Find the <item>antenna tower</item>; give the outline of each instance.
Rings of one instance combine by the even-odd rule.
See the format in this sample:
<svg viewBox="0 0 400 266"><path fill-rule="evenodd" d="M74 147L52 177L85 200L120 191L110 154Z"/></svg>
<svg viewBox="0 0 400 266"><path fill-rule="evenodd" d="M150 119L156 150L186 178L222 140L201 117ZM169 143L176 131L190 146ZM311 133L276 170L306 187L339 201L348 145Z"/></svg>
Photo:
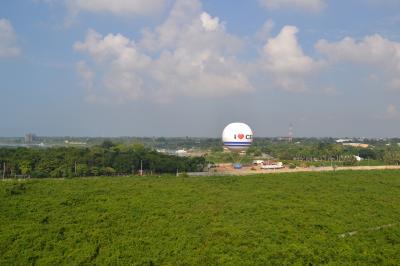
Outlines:
<svg viewBox="0 0 400 266"><path fill-rule="evenodd" d="M289 125L288 139L287 137L288 141L288 142L292 142L293 138L293 125L291 122Z"/></svg>

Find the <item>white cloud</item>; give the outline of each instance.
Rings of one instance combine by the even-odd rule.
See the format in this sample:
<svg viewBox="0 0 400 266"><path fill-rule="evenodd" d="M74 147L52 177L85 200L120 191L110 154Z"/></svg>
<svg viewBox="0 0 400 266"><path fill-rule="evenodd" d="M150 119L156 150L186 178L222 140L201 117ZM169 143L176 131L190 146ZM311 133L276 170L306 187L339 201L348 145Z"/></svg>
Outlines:
<svg viewBox="0 0 400 266"><path fill-rule="evenodd" d="M366 37L359 41L357 41L349 36L337 42L329 42L326 40L320 40L315 46L320 53L328 57L331 63L348 62L363 66L369 66L374 68L377 73L381 73L387 80L386 82L387 86L394 88L400 87L399 85L398 78L400 74L400 43L389 40L377 34ZM376 73L372 73L372 76L377 77Z"/></svg>
<svg viewBox="0 0 400 266"><path fill-rule="evenodd" d="M154 30L145 31L139 45L125 36L110 34L104 37L93 31L89 31L84 42L77 42L74 46L76 51L84 52L88 54L92 62L91 67L100 77L100 87L106 89L107 93L102 92L103 95L111 92L119 101L147 97L162 102L169 101L175 97L182 95L190 96L217 97L251 90L252 86L241 66L236 60L235 53L242 46L242 41L238 38L227 33L224 26L217 17L213 17L207 13L203 12L199 0L177 0L166 21Z"/></svg>
<svg viewBox="0 0 400 266"><path fill-rule="evenodd" d="M220 97L255 90L249 77L265 76L274 83L267 86L290 91L307 91L309 78L320 69L323 64L304 53L297 39L298 28L291 26L285 26L277 36L269 38L262 50L260 59L255 62L240 62L236 56L244 44L243 40L226 32L225 25L217 18L203 12L199 0L178 0L164 23L152 30L146 29L138 43L120 34L110 34L103 36L91 29L88 33L85 40L74 45L75 50L89 55L89 61L78 63L77 70L87 87L97 88L92 90L95 99L116 98L118 102L138 99L143 97L161 102L168 102L179 96L204 97ZM93 76L98 77L97 83L93 86ZM272 22L268 21L264 28L273 26ZM326 93L334 94L332 90Z"/></svg>
<svg viewBox="0 0 400 266"><path fill-rule="evenodd" d="M316 45L317 50L321 53L326 55L333 61L349 61L357 63L378 64L387 65L387 63L393 63L396 68L400 70L400 44L384 38L378 34L370 36L366 36L363 40L357 42L356 40L350 37L347 37L338 42L333 42L331 43L325 40L320 40Z"/></svg>
<svg viewBox="0 0 400 266"><path fill-rule="evenodd" d="M313 70L315 66L315 62L312 58L305 55L302 49L299 45L296 34L298 33L298 29L293 26L285 26L278 35L274 38L270 38L267 43L264 47L263 51L267 62L266 67L273 72L280 72L292 74L303 73L307 73Z"/></svg>
<svg viewBox="0 0 400 266"><path fill-rule="evenodd" d="M0 19L0 57L10 57L17 56L21 53L20 49L17 44L16 39L16 34L10 22L6 19Z"/></svg>
<svg viewBox="0 0 400 266"><path fill-rule="evenodd" d="M144 1L140 0L111 0L113 1L105 0L66 0L67 6L74 12L85 11L92 12L96 13L105 12L111 13L115 15L146 15L151 14L158 11L162 9L165 4L165 0L148 0Z"/></svg>
<svg viewBox="0 0 400 266"><path fill-rule="evenodd" d="M125 68L123 67L132 68L143 68L149 63L150 59L139 52L138 51L134 42L120 34L109 34L104 37L93 30L89 30L85 42L78 42L74 44L74 49L78 51L86 51L91 55L93 59L100 63L111 61L116 67Z"/></svg>
<svg viewBox="0 0 400 266"><path fill-rule="evenodd" d="M143 47L149 50L160 50L165 48L172 49L177 46L186 39L182 34L184 33L188 34L190 25L192 25L195 18L199 18L201 11L201 4L199 1L189 0L188 1L178 0L170 12L168 17L165 22L158 26L153 30L149 30L147 29L143 31L143 37L140 42ZM200 19L198 23L200 26Z"/></svg>
<svg viewBox="0 0 400 266"><path fill-rule="evenodd" d="M285 26L277 36L271 38L272 21L267 21L259 32L260 40L264 39L264 45L260 54L260 58L252 62L240 62L237 56L244 46L244 40L227 32L224 22L203 11L199 0L177 0L172 8L168 17L163 23L153 29L147 29L142 32L142 37L136 42L120 34L110 34L103 36L93 30L89 31L84 41L75 43L74 50L88 55L88 59L78 63L77 70L86 87L90 87L90 99L105 101L104 99L120 102L145 98L161 102L168 102L179 96L200 97L217 97L254 91L253 78L264 77L270 81L268 87L298 92L309 90L310 79L324 64L305 54L297 38L298 29L293 26ZM334 91L330 89L325 93L332 95Z"/></svg>
<svg viewBox="0 0 400 266"><path fill-rule="evenodd" d="M270 9L300 9L304 10L313 11L313 12L321 10L325 5L326 0L259 0L260 3L264 6Z"/></svg>
<svg viewBox="0 0 400 266"><path fill-rule="evenodd" d="M85 61L78 62L77 70L87 87L91 89L91 93L103 95L101 97L113 98L119 102L123 102L126 100L134 100L140 97L143 93L143 82L142 78L144 69L146 71L152 59L137 50L135 43L131 41L127 38L119 34L115 35L109 34L105 37L90 29L84 42L79 42L75 43L74 48L76 51L89 53L92 63L90 68ZM99 84L93 85L94 72L101 73L102 78Z"/></svg>
<svg viewBox="0 0 400 266"><path fill-rule="evenodd" d="M141 42L142 46L146 49L160 51L162 55L154 60L153 77L161 89L156 92L158 100L167 99L176 95L197 95L217 97L233 93L251 90L252 86L235 58L235 53L242 47L243 43L241 39L227 33L224 25L217 17L213 17L202 10L200 2L196 0L177 0L167 20L153 31L146 31Z"/></svg>
<svg viewBox="0 0 400 266"><path fill-rule="evenodd" d="M202 21L202 25L206 31L212 31L217 30L220 25L219 19L218 17L212 18L208 13L204 12L200 15L201 23Z"/></svg>
<svg viewBox="0 0 400 266"><path fill-rule="evenodd" d="M143 37L140 43L145 49L152 50L161 50L165 49L172 50L183 47L191 50L202 51L205 49L214 50L225 51L229 50L230 53L242 48L243 42L241 39L227 33L224 24L220 22L218 17L213 17L207 13L202 11L201 4L199 0L177 0L168 17L165 22L160 25L153 30L144 30Z"/></svg>
<svg viewBox="0 0 400 266"><path fill-rule="evenodd" d="M303 91L307 90L306 82L306 78L321 68L323 64L304 54L304 53L298 42L296 34L298 33L298 29L293 26L285 26L277 36L268 40L262 51L262 56L261 67L272 76L278 86L286 90L293 91Z"/></svg>
<svg viewBox="0 0 400 266"><path fill-rule="evenodd" d="M179 95L183 95L209 97L219 97L240 92L245 92L251 90L252 86L247 77L240 69L240 65L232 58L225 58L210 51L205 51L201 53L192 54L189 50L179 49L172 53L167 51L163 52L160 58L155 61L152 75L159 89L155 90L155 96L158 101L168 101Z"/></svg>
<svg viewBox="0 0 400 266"><path fill-rule="evenodd" d="M400 115L399 111L398 111L396 106L392 104L388 105L388 106L386 110L385 118L388 119L395 119L400 117Z"/></svg>

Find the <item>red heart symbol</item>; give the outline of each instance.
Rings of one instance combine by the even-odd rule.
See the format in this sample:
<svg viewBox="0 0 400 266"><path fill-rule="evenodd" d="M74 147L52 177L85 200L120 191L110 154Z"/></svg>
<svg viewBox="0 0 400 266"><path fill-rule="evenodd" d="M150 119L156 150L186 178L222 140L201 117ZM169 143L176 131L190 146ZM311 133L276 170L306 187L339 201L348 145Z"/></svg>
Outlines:
<svg viewBox="0 0 400 266"><path fill-rule="evenodd" d="M245 138L244 137L244 134L238 134L238 138L241 139Z"/></svg>

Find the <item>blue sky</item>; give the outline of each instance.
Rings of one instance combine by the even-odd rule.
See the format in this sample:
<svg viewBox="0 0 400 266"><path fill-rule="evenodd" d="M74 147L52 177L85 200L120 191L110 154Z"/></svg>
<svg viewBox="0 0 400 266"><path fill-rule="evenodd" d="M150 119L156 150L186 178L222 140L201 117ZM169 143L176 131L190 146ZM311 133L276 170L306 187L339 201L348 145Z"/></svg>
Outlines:
<svg viewBox="0 0 400 266"><path fill-rule="evenodd" d="M335 1L323 0L250 0L246 1L210 0L121 0L111 1L91 0L5 0L0 5L0 111L2 119L0 126L0 136L21 136L28 132L50 136L218 136L227 123L237 121L247 122L258 136L279 136L288 134L289 123L293 123L295 136L338 136L389 137L400 136L400 2L393 0L371 0Z"/></svg>

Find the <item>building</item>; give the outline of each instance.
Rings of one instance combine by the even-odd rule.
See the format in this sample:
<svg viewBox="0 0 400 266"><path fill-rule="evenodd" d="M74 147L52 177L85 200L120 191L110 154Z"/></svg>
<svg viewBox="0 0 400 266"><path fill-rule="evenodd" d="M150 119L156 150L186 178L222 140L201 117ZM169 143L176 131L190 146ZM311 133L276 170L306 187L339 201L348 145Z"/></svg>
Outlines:
<svg viewBox="0 0 400 266"><path fill-rule="evenodd" d="M36 135L31 133L27 133L25 136L25 143L33 143L36 139Z"/></svg>
<svg viewBox="0 0 400 266"><path fill-rule="evenodd" d="M281 162L275 162L271 163L268 163L261 166L261 169L265 170L276 169L280 169L284 168L283 163Z"/></svg>
<svg viewBox="0 0 400 266"><path fill-rule="evenodd" d="M264 164L264 160L253 160L253 165L263 165Z"/></svg>
<svg viewBox="0 0 400 266"><path fill-rule="evenodd" d="M351 139L338 139L337 138L336 143L341 143L350 142L353 140Z"/></svg>
<svg viewBox="0 0 400 266"><path fill-rule="evenodd" d="M365 159L361 158L363 157L357 156L355 154L354 158L355 158L357 162L359 162Z"/></svg>
<svg viewBox="0 0 400 266"><path fill-rule="evenodd" d="M343 143L344 146L349 146L359 148L368 148L369 146L369 144L359 143Z"/></svg>
<svg viewBox="0 0 400 266"><path fill-rule="evenodd" d="M188 156L188 154L186 150L182 149L180 150L178 150L175 152L177 156L182 157Z"/></svg>

